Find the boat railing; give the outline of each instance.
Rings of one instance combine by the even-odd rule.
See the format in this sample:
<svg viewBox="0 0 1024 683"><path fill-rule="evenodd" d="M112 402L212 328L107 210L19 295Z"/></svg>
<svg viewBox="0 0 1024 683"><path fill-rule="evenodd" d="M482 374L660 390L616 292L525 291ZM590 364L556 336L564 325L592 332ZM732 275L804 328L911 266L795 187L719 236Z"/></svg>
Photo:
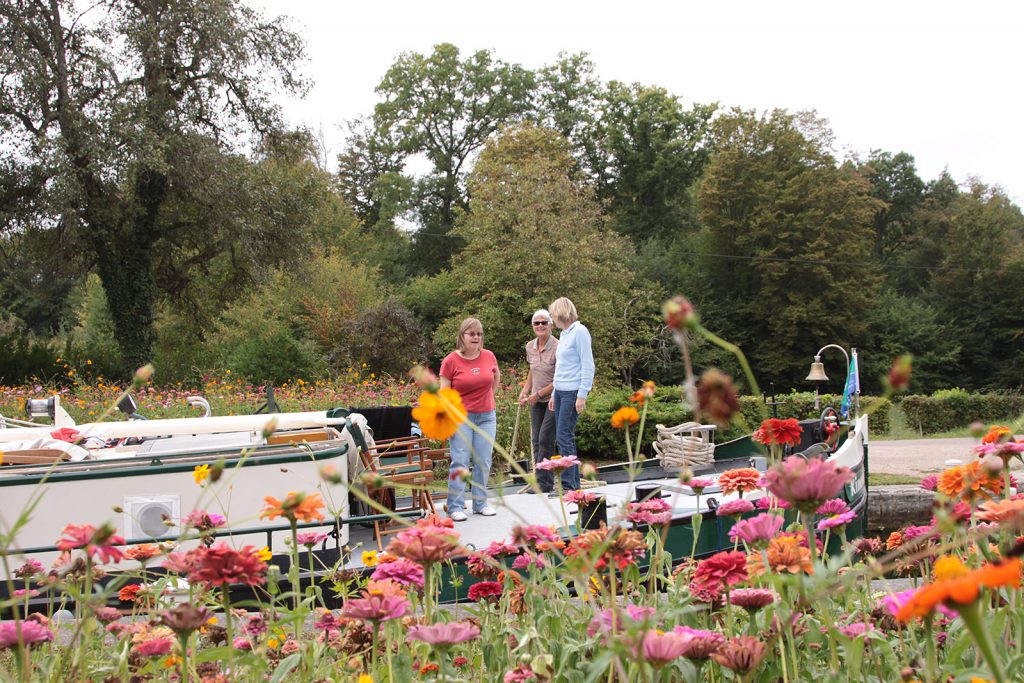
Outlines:
<svg viewBox="0 0 1024 683"><path fill-rule="evenodd" d="M183 536L159 538L148 537L128 539L118 546L129 546L150 543L177 542L192 541L211 536L215 538L266 534L267 544L270 548L273 532L290 531L292 527L290 523L279 524L245 528L236 528L217 530L204 535L192 534ZM348 517L327 521L297 523L296 528L300 530L329 527L336 530L343 525L373 523L398 518L409 519L422 516L422 511L391 512L386 514L372 514ZM8 556L31 555L61 551L56 545L0 550L0 555ZM332 537L337 538L336 532Z"/></svg>

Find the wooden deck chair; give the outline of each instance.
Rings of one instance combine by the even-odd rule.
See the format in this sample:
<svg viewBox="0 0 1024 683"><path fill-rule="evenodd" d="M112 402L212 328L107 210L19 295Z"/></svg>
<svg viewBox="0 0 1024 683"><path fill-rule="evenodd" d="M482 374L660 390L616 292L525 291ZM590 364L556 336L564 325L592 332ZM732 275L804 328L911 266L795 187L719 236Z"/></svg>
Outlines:
<svg viewBox="0 0 1024 683"><path fill-rule="evenodd" d="M7 452L3 454L2 461L2 465L28 465L33 464L47 465L62 461L66 461L70 459L70 454L59 449L41 448Z"/></svg>
<svg viewBox="0 0 1024 683"><path fill-rule="evenodd" d="M429 487L433 481L433 463L427 456L427 441L421 437L402 437L402 438L377 441L371 452L361 452L360 457L366 471L378 474L382 481L381 486L369 488L368 495L379 504L388 509L400 512L419 510L429 514L434 513L435 509ZM385 521L374 521L374 534L379 550L383 550L383 536L400 531L404 526ZM408 499L401 495L398 489L409 489Z"/></svg>

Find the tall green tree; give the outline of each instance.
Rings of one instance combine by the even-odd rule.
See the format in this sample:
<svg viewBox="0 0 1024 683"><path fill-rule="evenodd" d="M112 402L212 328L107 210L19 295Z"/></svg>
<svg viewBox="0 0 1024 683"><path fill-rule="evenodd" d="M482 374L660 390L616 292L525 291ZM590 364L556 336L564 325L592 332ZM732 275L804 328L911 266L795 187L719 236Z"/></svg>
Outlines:
<svg viewBox="0 0 1024 683"><path fill-rule="evenodd" d="M430 171L419 179L414 197L419 209L419 231L415 237L415 253L420 271L432 273L444 268L462 245L450 235L459 211L467 208L466 178L473 156L500 126L523 116L530 108L534 74L520 66L497 60L490 51L479 51L462 59L457 47L446 43L437 45L431 54L403 53L385 74L377 89L383 100L376 105L373 120L380 140L388 141L405 157L422 154L430 164Z"/></svg>
<svg viewBox="0 0 1024 683"><path fill-rule="evenodd" d="M198 137L212 140L218 149L230 150L248 133L262 134L281 127L270 95L277 90L298 93L304 88L292 68L303 52L302 41L279 21L269 21L237 0L198 3L187 0L111 0L76 14L77 5L67 0L11 0L0 5L0 71L6 80L0 94L0 147L13 147L22 177L40 179L36 197L47 202L46 214L53 225L76 231L79 247L91 255L109 301L117 341L128 364L148 362L153 342L153 311L157 290L153 259L159 239L172 236L172 227L162 219L175 182L194 161Z"/></svg>
<svg viewBox="0 0 1024 683"><path fill-rule="evenodd" d="M947 231L941 244L942 256L934 266L929 300L938 310L948 334L960 344L957 384L967 388L1020 389L1024 375L1024 301L1020 295L1024 288L1024 215L1000 188L974 181L949 204Z"/></svg>
<svg viewBox="0 0 1024 683"><path fill-rule="evenodd" d="M615 229L637 242L654 238L666 244L685 229L694 225L690 188L701 176L709 156L708 148L711 118L716 109L716 105L696 105L687 111L677 98L663 88L646 86L636 83L629 85L612 81L605 92L598 132L602 157L598 188L599 196L607 201Z"/></svg>
<svg viewBox="0 0 1024 683"><path fill-rule="evenodd" d="M830 152L831 133L825 122L811 113L790 113L778 110L764 115L735 110L715 121L716 147L698 194L700 216L708 231L707 252L700 260L709 287L704 298L704 324L742 345L762 379L793 387L806 371L806 359L826 342L857 346L867 331L867 311L879 278L864 266L872 247L872 218L879 205L870 195L870 186L851 166L839 166Z"/></svg>
<svg viewBox="0 0 1024 683"><path fill-rule="evenodd" d="M572 299L593 336L595 355L605 375L626 375L645 353L649 339L655 335L657 291L635 286L633 275L624 264L630 244L608 228L592 189L577 180L567 142L557 132L527 124L510 128L485 147L470 179L471 209L459 223L455 231L466 240L466 247L453 261L450 279L460 305L433 337L440 348L450 349L459 320L467 316L479 317L485 326L488 346L503 360L522 361L522 345L532 337L527 322L532 311L563 295Z"/></svg>

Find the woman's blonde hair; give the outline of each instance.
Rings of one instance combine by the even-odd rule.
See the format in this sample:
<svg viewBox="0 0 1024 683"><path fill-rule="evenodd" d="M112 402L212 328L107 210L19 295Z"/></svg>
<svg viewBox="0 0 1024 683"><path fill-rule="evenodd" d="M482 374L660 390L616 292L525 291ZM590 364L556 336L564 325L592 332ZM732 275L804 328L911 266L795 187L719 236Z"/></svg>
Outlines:
<svg viewBox="0 0 1024 683"><path fill-rule="evenodd" d="M550 304L549 310L553 318L564 326L566 326L578 320L577 309L571 300L565 297L560 297Z"/></svg>
<svg viewBox="0 0 1024 683"><path fill-rule="evenodd" d="M483 328L482 324L478 319L470 317L462 321L458 329L456 341L456 349L459 351L465 351L465 345L463 339L465 332L474 327L479 327L482 334Z"/></svg>

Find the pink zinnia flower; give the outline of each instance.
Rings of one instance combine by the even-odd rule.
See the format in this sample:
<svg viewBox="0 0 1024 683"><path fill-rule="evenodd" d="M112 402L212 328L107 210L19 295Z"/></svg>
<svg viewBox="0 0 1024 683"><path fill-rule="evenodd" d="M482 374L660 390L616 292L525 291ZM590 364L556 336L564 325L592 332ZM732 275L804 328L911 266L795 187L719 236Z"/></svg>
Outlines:
<svg viewBox="0 0 1024 683"><path fill-rule="evenodd" d="M750 512L754 510L754 505L751 501L744 499L738 499L725 502L718 507L716 512L717 516L739 516Z"/></svg>
<svg viewBox="0 0 1024 683"><path fill-rule="evenodd" d="M694 575L694 582L715 584L723 587L727 587L748 579L746 554L739 551L723 551L698 562Z"/></svg>
<svg viewBox="0 0 1024 683"><path fill-rule="evenodd" d="M746 673L756 668L760 663L766 652L766 646L758 638L751 636L739 636L727 639L711 657L722 666L738 673Z"/></svg>
<svg viewBox="0 0 1024 683"><path fill-rule="evenodd" d="M767 543L772 538L780 531L785 522L783 517L768 513L761 513L751 518L738 520L729 531L729 538L734 541L738 539L751 547Z"/></svg>
<svg viewBox="0 0 1024 683"><path fill-rule="evenodd" d="M686 649L689 639L686 635L674 632L662 632L655 630L649 630L644 634L641 647L642 657L656 669L660 669L681 656Z"/></svg>
<svg viewBox="0 0 1024 683"><path fill-rule="evenodd" d="M850 469L819 458L804 459L797 456L790 456L781 463L771 468L764 476L765 484L770 492L780 498L787 501L803 512L814 512L825 501L836 496L854 475Z"/></svg>
<svg viewBox="0 0 1024 683"><path fill-rule="evenodd" d="M653 498L642 502L634 502L628 503L625 509L625 520L635 524L666 524L672 521L672 509L669 503L663 499Z"/></svg>
<svg viewBox="0 0 1024 683"><path fill-rule="evenodd" d="M189 553L169 553L164 559L162 567L171 572L181 574L191 572L194 567L194 557Z"/></svg>
<svg viewBox="0 0 1024 683"><path fill-rule="evenodd" d="M410 604L406 597L395 596L375 595L371 594L364 597L350 599L343 606L340 612L341 616L354 619L360 619L373 622L380 622L403 617L408 611Z"/></svg>
<svg viewBox="0 0 1024 683"><path fill-rule="evenodd" d="M323 542L330 534L322 533L309 532L307 533L300 533L296 534L296 541L298 545L310 548Z"/></svg>
<svg viewBox="0 0 1024 683"><path fill-rule="evenodd" d="M583 506L591 504L598 500L598 496L579 489L581 490L576 490L570 491L563 496L566 503L572 503Z"/></svg>
<svg viewBox="0 0 1024 683"><path fill-rule="evenodd" d="M50 641L54 639L54 634L50 629L35 620L31 619L26 621L8 621L0 622L0 650L18 646L20 632L20 642L26 645L30 645L44 641Z"/></svg>
<svg viewBox="0 0 1024 683"><path fill-rule="evenodd" d="M565 456L555 456L543 460L535 464L536 469L557 472L579 465L580 463L576 455L569 455Z"/></svg>
<svg viewBox="0 0 1024 683"><path fill-rule="evenodd" d="M755 507L760 510L783 509L787 509L790 507L789 503L774 496L769 495L767 496L762 496L755 501Z"/></svg>
<svg viewBox="0 0 1024 683"><path fill-rule="evenodd" d="M201 533L211 531L226 525L226 518L221 515L203 510L193 510L181 520L184 526L195 529Z"/></svg>
<svg viewBox="0 0 1024 683"><path fill-rule="evenodd" d="M518 546L506 541L492 541L483 552L488 555L494 558L506 556L510 556L518 554L519 550Z"/></svg>
<svg viewBox="0 0 1024 683"><path fill-rule="evenodd" d="M93 607L93 612L99 622L105 625L119 620L122 616L121 612L115 608L103 606Z"/></svg>
<svg viewBox="0 0 1024 683"><path fill-rule="evenodd" d="M513 539L517 544L533 547L541 551L553 548L562 543L561 537L553 526L534 525L522 526L516 525L512 530Z"/></svg>
<svg viewBox="0 0 1024 683"><path fill-rule="evenodd" d="M870 631L875 630L872 624L864 622L855 622L847 625L837 627L837 630L843 635L852 639L861 636Z"/></svg>
<svg viewBox="0 0 1024 683"><path fill-rule="evenodd" d="M134 646L133 650L140 655L146 657L155 657L167 655L173 646L174 642L171 638L157 637L139 643Z"/></svg>
<svg viewBox="0 0 1024 683"><path fill-rule="evenodd" d="M613 622L617 625L617 630L621 631L629 624L642 623L655 614L655 608L628 604L624 609L618 608L614 610L610 608L603 609L598 615L593 618L588 626L587 633L591 637L598 633L612 633Z"/></svg>
<svg viewBox="0 0 1024 683"><path fill-rule="evenodd" d="M234 638L232 645L234 649L244 651L248 651L252 649L252 645L250 641L243 637L239 636Z"/></svg>
<svg viewBox="0 0 1024 683"><path fill-rule="evenodd" d="M715 484L714 480L707 478L694 478L689 481L688 485L695 495L700 495L707 488Z"/></svg>
<svg viewBox="0 0 1024 683"><path fill-rule="evenodd" d="M57 548L65 553L70 553L72 549L83 548L89 556L95 555L102 563L117 562L124 558L124 553L115 546L124 544L125 540L122 536L116 535L112 527L105 525L97 529L90 524L83 525L66 525L62 532L66 536L58 540L56 544Z"/></svg>
<svg viewBox="0 0 1024 683"><path fill-rule="evenodd" d="M921 479L920 484L921 488L927 491L933 492L937 491L938 481L938 474L930 474Z"/></svg>
<svg viewBox="0 0 1024 683"><path fill-rule="evenodd" d="M528 553L524 553L517 556L512 563L512 569L523 570L528 569L532 566L542 569L547 566L547 563L543 556L536 555L532 555Z"/></svg>
<svg viewBox="0 0 1024 683"><path fill-rule="evenodd" d="M931 534L935 530L930 526L909 526L902 531L903 542L905 543L916 538Z"/></svg>
<svg viewBox="0 0 1024 683"><path fill-rule="evenodd" d="M339 633L343 627L343 623L329 610L321 608L318 611L318 619L313 623L313 628L325 631L329 633Z"/></svg>
<svg viewBox="0 0 1024 683"><path fill-rule="evenodd" d="M26 579L32 578L39 574L43 573L43 565L38 561L33 559L29 559L22 565L15 570L14 574L17 578Z"/></svg>
<svg viewBox="0 0 1024 683"><path fill-rule="evenodd" d="M435 646L446 647L478 638L480 634L480 628L476 625L469 622L453 622L449 623L439 623L428 625L413 626L409 628L408 640L422 641Z"/></svg>
<svg viewBox="0 0 1024 683"><path fill-rule="evenodd" d="M828 500L818 508L817 514L825 516L817 523L817 530L822 531L833 528L845 526L856 518L856 513L849 509L848 505L842 500L837 498Z"/></svg>
<svg viewBox="0 0 1024 683"><path fill-rule="evenodd" d="M687 645L682 656L688 659L699 661L707 660L724 643L725 639L723 635L714 631L695 629L684 626L676 626L672 631L688 636Z"/></svg>
<svg viewBox="0 0 1024 683"><path fill-rule="evenodd" d="M737 589L731 592L728 597L730 603L747 610L750 612L754 612L773 603L777 597L774 591L768 589L750 588L745 589Z"/></svg>
<svg viewBox="0 0 1024 683"><path fill-rule="evenodd" d="M459 544L460 534L452 529L445 526L416 526L397 534L388 547L388 552L393 555L411 560L425 565L446 561L464 553Z"/></svg>
<svg viewBox="0 0 1024 683"><path fill-rule="evenodd" d="M371 579L376 580L390 579L402 585L414 585L424 587L425 576L423 566L410 560L400 559L395 561L378 564L371 575Z"/></svg>
<svg viewBox="0 0 1024 683"><path fill-rule="evenodd" d="M526 664L520 664L505 674L503 678L504 683L526 683L537 679L536 675L530 667Z"/></svg>

